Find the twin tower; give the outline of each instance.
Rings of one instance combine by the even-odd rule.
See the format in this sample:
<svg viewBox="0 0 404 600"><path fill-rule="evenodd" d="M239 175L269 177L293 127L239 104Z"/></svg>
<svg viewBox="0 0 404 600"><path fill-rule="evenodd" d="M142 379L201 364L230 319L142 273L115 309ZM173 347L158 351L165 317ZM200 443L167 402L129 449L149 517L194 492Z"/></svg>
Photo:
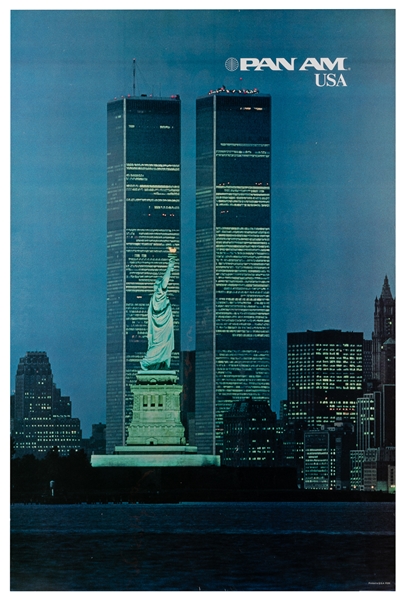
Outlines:
<svg viewBox="0 0 404 600"><path fill-rule="evenodd" d="M234 402L249 397L270 402L270 256L271 97L254 90L230 90L220 88L196 100L196 300L195 431L193 443L203 455L219 455L222 447L223 415ZM107 212L107 454L115 453L115 447L124 447L136 427L133 390L142 387L137 374L148 347L148 308L155 280L166 267L168 248L176 248L179 256L188 250L186 240L181 240L181 99L176 95L168 98L139 96L116 99L107 104L107 185L108 191ZM170 276L169 293L174 324L174 346L170 368L175 372L180 366L180 260Z"/></svg>

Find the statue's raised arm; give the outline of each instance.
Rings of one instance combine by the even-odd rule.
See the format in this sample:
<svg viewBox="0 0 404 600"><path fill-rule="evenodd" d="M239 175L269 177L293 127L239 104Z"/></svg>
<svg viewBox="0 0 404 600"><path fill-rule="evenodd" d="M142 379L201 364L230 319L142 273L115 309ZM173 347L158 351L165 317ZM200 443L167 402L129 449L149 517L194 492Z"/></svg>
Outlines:
<svg viewBox="0 0 404 600"><path fill-rule="evenodd" d="M165 291L167 288L171 274L174 269L175 264L176 260L176 254L174 253L170 253L168 266L162 278L162 287Z"/></svg>
<svg viewBox="0 0 404 600"><path fill-rule="evenodd" d="M154 284L154 292L149 304L148 317L148 349L146 355L140 362L142 370L166 370L170 368L171 354L174 348L174 341L173 320L171 304L167 296L167 288L176 260L176 250L170 247L168 266L163 276L157 278Z"/></svg>

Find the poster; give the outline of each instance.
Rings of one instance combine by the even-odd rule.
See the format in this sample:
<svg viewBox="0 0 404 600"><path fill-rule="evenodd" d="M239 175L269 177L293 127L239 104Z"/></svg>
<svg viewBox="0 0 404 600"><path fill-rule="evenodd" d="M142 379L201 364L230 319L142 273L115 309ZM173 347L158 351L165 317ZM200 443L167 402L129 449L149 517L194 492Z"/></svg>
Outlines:
<svg viewBox="0 0 404 600"><path fill-rule="evenodd" d="M286 398L286 341L288 332L332 329L363 332L367 340L372 335L374 298L379 296L386 274L395 297L395 10L389 9L261 10L220 10L12 10L11 15L11 335L10 379L12 388L19 359L29 350L47 350L56 384L72 399L73 416L80 418L84 437L90 437L92 424L105 421L106 223L106 104L112 99L134 94L160 97L181 96L181 232L182 236L181 275L182 294L181 343L184 350L195 349L195 99L216 90L254 90L271 95L271 220L272 408L279 414L281 400ZM213 574L214 566L209 564L202 580L181 580L145 584L147 589L332 590L332 577L300 580L290 589L284 575L281 585L258 575L239 581L234 573L228 581ZM366 580L344 582L339 576L337 590L395 589L393 581L372 585L371 573ZM64 591L101 589L86 575L70 572ZM45 579L26 579L14 589L50 590L61 583L46 571ZM136 57L136 82L131 71ZM74 538L79 547L86 540ZM198 570L191 562L187 570Z"/></svg>

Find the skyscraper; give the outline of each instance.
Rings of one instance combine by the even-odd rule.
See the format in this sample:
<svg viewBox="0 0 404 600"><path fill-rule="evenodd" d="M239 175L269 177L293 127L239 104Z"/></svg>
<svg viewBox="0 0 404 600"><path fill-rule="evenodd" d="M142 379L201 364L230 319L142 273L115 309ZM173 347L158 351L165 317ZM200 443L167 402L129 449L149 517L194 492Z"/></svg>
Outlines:
<svg viewBox="0 0 404 600"><path fill-rule="evenodd" d="M393 384L395 381L395 301L393 298L387 276L385 277L380 297L375 299L374 320L374 330L372 336L372 371L373 379L382 383Z"/></svg>
<svg viewBox="0 0 404 600"><path fill-rule="evenodd" d="M250 397L257 401L270 402L270 156L271 130L271 98L254 90L229 90L222 88L196 100L196 166L197 170L196 215L196 383L195 403L196 443L200 452L221 453L223 439L223 415L234 402Z"/></svg>
<svg viewBox="0 0 404 600"><path fill-rule="evenodd" d="M338 420L331 426L322 426L321 429L304 431L304 456L303 477L305 489L350 489L350 453L355 447L355 441L354 424L350 422L345 422Z"/></svg>
<svg viewBox="0 0 404 600"><path fill-rule="evenodd" d="M27 352L25 356L20 359L16 375L15 392L11 399L12 403L11 412L11 434L14 440L15 451L16 457L31 453L40 458L56 445L61 455L68 454L71 449L79 449L81 445L81 431L79 419L71 417L71 402L69 396L61 396L61 390L54 384L52 369L46 352L36 352Z"/></svg>
<svg viewBox="0 0 404 600"><path fill-rule="evenodd" d="M355 423L357 398L361 396L364 387L363 376L363 333L355 332L343 332L339 330L325 330L288 333L287 338L287 392L288 396L284 440L285 455L287 464L297 466L299 479L303 478L304 448L304 431L332 426L338 419Z"/></svg>
<svg viewBox="0 0 404 600"><path fill-rule="evenodd" d="M168 247L180 248L180 96L166 98L141 96L117 99L108 103L107 110L107 199L107 404L106 417L107 453L113 452L115 446L125 444L133 400L130 388L140 367L139 363L147 349L147 313L154 282L166 270ZM169 294L174 316L175 344L171 367L177 370L179 365L179 329L180 275L178 264L171 277Z"/></svg>
<svg viewBox="0 0 404 600"><path fill-rule="evenodd" d="M365 450L380 446L380 434L378 430L380 427L380 419L379 415L381 407L381 392L373 392L371 393L366 393L361 397L357 399L356 433L357 442L356 447L357 450Z"/></svg>
<svg viewBox="0 0 404 600"><path fill-rule="evenodd" d="M337 418L345 420L349 419L355 422L357 398L361 396L363 389L363 334L358 332L343 332L339 330L311 331L287 334L288 422L305 421L307 428L319 427L323 425L332 425Z"/></svg>

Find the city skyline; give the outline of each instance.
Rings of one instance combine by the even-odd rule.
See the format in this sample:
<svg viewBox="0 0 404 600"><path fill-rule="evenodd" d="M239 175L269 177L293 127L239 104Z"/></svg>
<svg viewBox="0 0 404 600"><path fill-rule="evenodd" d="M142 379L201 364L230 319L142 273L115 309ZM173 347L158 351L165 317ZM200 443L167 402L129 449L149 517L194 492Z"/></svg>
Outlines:
<svg viewBox="0 0 404 600"><path fill-rule="evenodd" d="M194 349L195 277L195 99L220 86L254 88L273 97L272 232L272 408L279 413L279 402L286 398L286 332L333 329L362 332L369 340L373 329L373 304L387 274L395 298L394 219L394 10L250 11L208 11L60 11L20 11L12 13L12 233L12 261L11 382L19 360L27 351L44 350L50 355L57 384L72 398L73 414L81 419L84 436L93 423L105 420L106 266L106 102L132 93L132 57L138 58L137 92L166 96L180 94L182 105L182 229L187 251L181 254L182 290L182 349ZM314 68L300 69L307 57L346 57L342 73L346 86L317 87ZM225 65L228 58L282 56L290 66L297 56L294 71L280 63L280 70L229 71Z"/></svg>

